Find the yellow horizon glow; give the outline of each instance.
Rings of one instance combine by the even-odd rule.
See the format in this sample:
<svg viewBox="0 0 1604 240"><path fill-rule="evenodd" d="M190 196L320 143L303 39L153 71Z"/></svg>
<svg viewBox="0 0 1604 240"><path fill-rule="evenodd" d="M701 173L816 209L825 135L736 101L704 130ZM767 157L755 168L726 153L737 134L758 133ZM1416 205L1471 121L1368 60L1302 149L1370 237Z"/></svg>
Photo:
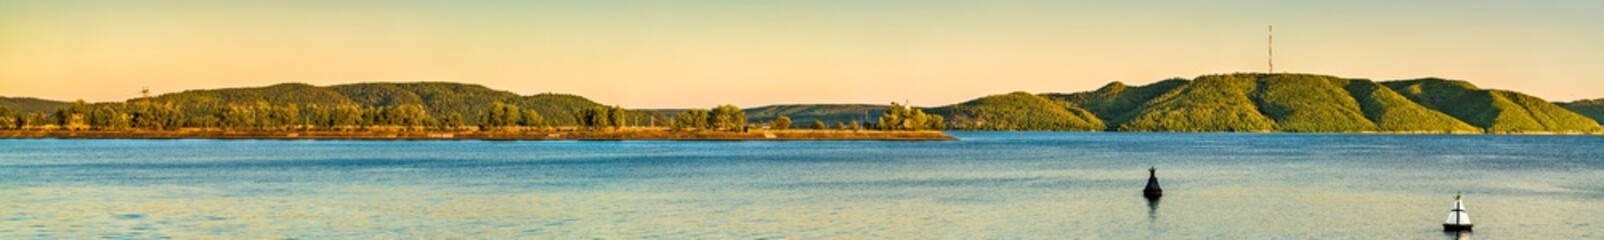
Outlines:
<svg viewBox="0 0 1604 240"><path fill-rule="evenodd" d="M345 2L207 2L40 1L0 3L0 96L24 96L63 100L117 101L137 96L143 86L161 94L192 89L263 86L291 81L320 85L384 81L446 81L478 84L526 95L549 92L577 94L602 103L637 108L691 108L730 103L748 107L792 103L882 103L908 101L921 106L946 105L986 95L1013 92L1071 92L1092 90L1114 80L1137 85L1174 77L1190 78L1202 74L1264 71L1265 24L1276 23L1276 70L1384 80L1436 77L1467 80L1482 87L1515 90L1557 101L1604 97L1604 87L1604 4L1596 1L1524 3L1476 2L1427 2L1259 3L1254 1L1130 3L915 1L834 2L824 1L595 2L591 1L524 3L386 2L382 5Z"/></svg>

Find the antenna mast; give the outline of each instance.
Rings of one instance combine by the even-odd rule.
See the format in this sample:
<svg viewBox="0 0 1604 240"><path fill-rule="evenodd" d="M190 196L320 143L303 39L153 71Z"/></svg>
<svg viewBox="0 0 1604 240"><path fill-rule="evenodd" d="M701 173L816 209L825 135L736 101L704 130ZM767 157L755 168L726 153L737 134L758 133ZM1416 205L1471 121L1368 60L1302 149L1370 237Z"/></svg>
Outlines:
<svg viewBox="0 0 1604 240"><path fill-rule="evenodd" d="M1274 54L1273 47L1273 23L1268 28L1268 67L1269 73L1274 73L1273 52Z"/></svg>

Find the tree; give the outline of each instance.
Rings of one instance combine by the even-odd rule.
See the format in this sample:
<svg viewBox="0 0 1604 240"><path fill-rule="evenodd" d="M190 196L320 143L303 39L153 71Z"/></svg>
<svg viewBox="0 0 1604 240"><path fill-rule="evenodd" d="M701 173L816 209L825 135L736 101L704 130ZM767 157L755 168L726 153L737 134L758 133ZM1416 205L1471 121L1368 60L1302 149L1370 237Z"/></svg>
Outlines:
<svg viewBox="0 0 1604 240"><path fill-rule="evenodd" d="M10 109L0 105L0 129L21 129L19 117L15 116Z"/></svg>
<svg viewBox="0 0 1604 240"><path fill-rule="evenodd" d="M272 113L272 117L275 118L275 122L279 125L274 127L281 129L286 128L299 128L304 124L300 114L301 111L299 106L294 104L290 104L282 106L276 107Z"/></svg>
<svg viewBox="0 0 1604 240"><path fill-rule="evenodd" d="M612 112L611 107L594 107L594 108L583 110L579 116L582 127L589 129L597 130L611 127L613 118L608 115Z"/></svg>
<svg viewBox="0 0 1604 240"><path fill-rule="evenodd" d="M528 127L533 127L542 126L544 118L537 112L532 109L529 109L522 112L520 122L519 120L518 125Z"/></svg>
<svg viewBox="0 0 1604 240"><path fill-rule="evenodd" d="M690 130L707 129L710 112L708 110L692 109L674 116L673 122L670 126L671 130Z"/></svg>
<svg viewBox="0 0 1604 240"><path fill-rule="evenodd" d="M883 115L879 118L878 123L882 130L914 130L937 129L944 128L944 119L938 115L926 114L921 109L913 108L893 102Z"/></svg>
<svg viewBox="0 0 1604 240"><path fill-rule="evenodd" d="M92 111L90 106L82 100L78 100L66 108L58 109L55 115L57 125L60 128L68 130L81 130L88 129L87 118L86 116Z"/></svg>
<svg viewBox="0 0 1604 240"><path fill-rule="evenodd" d="M714 108L711 112L711 119L708 121L713 125L708 128L715 130L742 131L746 121L746 116L743 110L733 105L729 105L725 104Z"/></svg>
<svg viewBox="0 0 1604 240"><path fill-rule="evenodd" d="M610 127L617 129L624 127L625 123L626 111L620 106L616 105L608 109L607 114L608 122Z"/></svg>
<svg viewBox="0 0 1604 240"><path fill-rule="evenodd" d="M464 116L460 113L453 112L442 121L440 122L444 129L449 130L456 130L466 125Z"/></svg>
<svg viewBox="0 0 1604 240"><path fill-rule="evenodd" d="M130 119L130 127L155 130L172 129L176 129L186 124L186 119L181 110L176 106L170 103L162 104L140 103L134 105L128 112Z"/></svg>
<svg viewBox="0 0 1604 240"><path fill-rule="evenodd" d="M363 108L356 105L351 105L347 104L336 106L330 110L330 119L329 126L333 128L344 129L350 129L359 127L363 124L364 112Z"/></svg>
<svg viewBox="0 0 1604 240"><path fill-rule="evenodd" d="M929 119L927 123L926 129L935 130L945 130L946 126L944 117L937 115L931 114L933 115L929 115Z"/></svg>
<svg viewBox="0 0 1604 240"><path fill-rule="evenodd" d="M499 102L492 104L490 111L486 114L486 118L483 123L489 129L493 129L517 125L517 124L523 117L521 116L522 112L518 106Z"/></svg>
<svg viewBox="0 0 1604 240"><path fill-rule="evenodd" d="M46 125L50 124L50 115L38 112L34 112L28 114L22 118L21 128L42 128Z"/></svg>
<svg viewBox="0 0 1604 240"><path fill-rule="evenodd" d="M102 106L94 109L89 115L88 124L92 129L101 130L121 130L129 127L131 117L126 114L122 111L110 106Z"/></svg>
<svg viewBox="0 0 1604 240"><path fill-rule="evenodd" d="M826 124L823 121L819 120L814 120L812 124L811 125L811 129L818 130L822 130L826 128Z"/></svg>
<svg viewBox="0 0 1604 240"><path fill-rule="evenodd" d="M847 126L845 123L841 122L836 122L835 127L835 129L840 130L847 130Z"/></svg>
<svg viewBox="0 0 1604 240"><path fill-rule="evenodd" d="M388 125L400 126L406 129L417 130L421 130L426 126L431 125L434 121L427 111L422 105L416 104L403 104L401 105L386 108L387 115L390 121Z"/></svg>
<svg viewBox="0 0 1604 240"><path fill-rule="evenodd" d="M249 129L254 127L256 120L256 118L252 107L231 104L219 111L217 117L220 121L221 128L232 130Z"/></svg>
<svg viewBox="0 0 1604 240"><path fill-rule="evenodd" d="M849 129L852 130L858 130L862 129L862 127L859 122L860 121L855 120L851 120L849 125Z"/></svg>
<svg viewBox="0 0 1604 240"><path fill-rule="evenodd" d="M780 130L785 130L789 128L792 124L792 120L787 116L781 115L776 118L773 122L771 126L773 129Z"/></svg>
<svg viewBox="0 0 1604 240"><path fill-rule="evenodd" d="M208 128L220 128L220 120L215 116L198 116L185 120L184 124L191 127Z"/></svg>

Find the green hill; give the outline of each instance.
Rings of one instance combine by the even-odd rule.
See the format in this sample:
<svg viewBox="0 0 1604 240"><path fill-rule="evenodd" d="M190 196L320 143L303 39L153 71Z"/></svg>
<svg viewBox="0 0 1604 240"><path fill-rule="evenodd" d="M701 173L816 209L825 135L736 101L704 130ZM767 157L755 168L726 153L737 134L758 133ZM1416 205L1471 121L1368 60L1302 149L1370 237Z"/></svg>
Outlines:
<svg viewBox="0 0 1604 240"><path fill-rule="evenodd" d="M1199 77L1190 83L1154 98L1139 108L1130 120L1118 126L1118 130L1127 131L1172 131L1189 132L1212 131L1269 131L1277 129L1275 121L1261 113L1251 96L1258 87L1256 76L1249 74L1231 74L1229 75L1208 75Z"/></svg>
<svg viewBox="0 0 1604 240"><path fill-rule="evenodd" d="M1604 124L1604 98L1598 99L1582 100L1561 104L1564 107L1570 110L1591 118L1600 124Z"/></svg>
<svg viewBox="0 0 1604 240"><path fill-rule="evenodd" d="M942 115L950 128L973 130L1154 131L1209 132L1218 131L1355 132L1570 132L1599 131L1604 118L1604 98L1557 104L1518 92L1477 88L1469 82L1434 78L1380 82L1307 74L1236 73L1200 76L1194 79L1169 79L1142 86L1129 86L1117 81L1088 92L1035 94L1020 92L988 96L960 103L927 109L927 113ZM442 82L415 82L411 83L365 83L324 86L290 83L259 87L194 90L155 96L150 101L170 104L189 117L205 121L229 105L273 104L305 107L347 105L378 107L417 104L436 119L460 114L469 126L479 124L493 103L502 102L538 112L546 125L578 126L581 111L605 106L577 95L547 93L524 96L479 85ZM750 123L763 123L784 114L797 123L862 121L866 126L875 122L888 106L869 104L785 104L745 109ZM70 103L38 99L0 97L0 106L12 112L52 112ZM628 110L625 122L633 126L665 126L682 109Z"/></svg>
<svg viewBox="0 0 1604 240"><path fill-rule="evenodd" d="M859 121L863 124L868 124L875 121L885 112L887 105L858 104L786 104L782 105L772 105L745 109L750 123L762 123L772 121L779 116L786 116L796 123L810 123L816 120L828 123L847 122L855 120Z"/></svg>
<svg viewBox="0 0 1604 240"><path fill-rule="evenodd" d="M1128 86L1120 82L1112 82L1094 91L1068 94L1049 93L1043 95L1052 98L1064 100L1082 107L1090 111L1103 120L1109 127L1116 127L1126 122L1137 113L1137 109L1158 96L1188 84L1188 80L1176 78L1162 81L1143 86L1134 87Z"/></svg>
<svg viewBox="0 0 1604 240"><path fill-rule="evenodd" d="M1052 130L1097 131L1106 129L1105 124L1092 113L1069 102L1022 92L1015 92L1007 94L989 96L957 104L928 109L927 113L942 115L948 120L950 127L958 129L993 130Z"/></svg>
<svg viewBox="0 0 1604 240"><path fill-rule="evenodd" d="M1416 102L1455 117L1477 127L1496 132L1517 132L1538 131L1565 132L1598 130L1598 125L1591 119L1538 98L1516 92L1500 90L1484 90L1464 81L1429 78L1425 79L1381 82L1386 86Z"/></svg>
<svg viewBox="0 0 1604 240"><path fill-rule="evenodd" d="M49 100L27 97L0 97L0 106L14 113L51 112L70 105L72 103L66 102Z"/></svg>
<svg viewBox="0 0 1604 240"><path fill-rule="evenodd" d="M1367 119L1376 124L1377 130L1396 132L1404 131L1425 132L1477 132L1479 129L1444 113L1429 109L1416 103L1380 84L1367 80L1349 80L1345 87L1347 91L1360 105Z"/></svg>
<svg viewBox="0 0 1604 240"><path fill-rule="evenodd" d="M540 94L529 96L520 96L511 92L491 89L480 85L442 82L418 82L413 83L367 83L349 84L320 87L297 83L281 84L263 87L192 90L153 97L151 101L177 104L189 116L207 116L216 114L219 108L233 104L251 104L262 102L276 105L321 106L331 106L349 104L364 106L394 106L404 104L420 104L434 117L440 118L459 113L470 124L477 124L488 111L488 106L496 102L502 102L536 110L547 124L563 126L576 124L579 110L603 106L580 96L561 94ZM630 114L630 122L648 123L651 116L662 116L659 114L637 111Z"/></svg>
<svg viewBox="0 0 1604 240"><path fill-rule="evenodd" d="M1253 97L1261 111L1277 123L1277 130L1292 132L1350 132L1375 131L1378 127L1365 116L1359 104L1344 87L1349 80L1329 76L1300 74L1270 74L1268 75L1257 75L1259 87Z"/></svg>
<svg viewBox="0 0 1604 240"><path fill-rule="evenodd" d="M1079 93L1045 95L1085 107L1107 123L1113 130L1128 131L1314 131L1318 133L1354 133L1358 131L1422 131L1426 133L1471 133L1498 122L1498 131L1587 131L1589 126L1578 125L1577 120L1568 110L1556 109L1538 99L1511 91L1479 90L1468 83L1440 80L1422 83L1411 90L1432 90L1422 94L1401 94L1389 85L1404 86L1404 82L1380 83L1321 75L1299 74L1226 74L1222 75L1204 75L1196 80L1182 80L1178 78L1143 86L1127 86L1122 83L1111 83L1098 90ZM1488 110L1486 106L1459 106L1447 103L1461 101L1459 94L1475 94L1471 91L1484 91L1485 96L1496 96L1508 106L1536 114L1522 119L1510 114L1507 120L1484 120L1480 126L1460 119L1476 117L1477 110ZM1530 124L1531 128L1505 128Z"/></svg>

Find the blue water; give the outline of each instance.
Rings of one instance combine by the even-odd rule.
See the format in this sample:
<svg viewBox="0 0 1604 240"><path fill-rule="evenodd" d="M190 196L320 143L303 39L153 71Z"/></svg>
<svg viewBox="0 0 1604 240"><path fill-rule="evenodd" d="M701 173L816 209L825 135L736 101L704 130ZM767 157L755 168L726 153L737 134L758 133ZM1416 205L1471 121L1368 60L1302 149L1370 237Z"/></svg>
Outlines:
<svg viewBox="0 0 1604 240"><path fill-rule="evenodd" d="M1604 136L1575 136L1078 133L953 132L958 142L432 141L129 140L0 140L0 238L143 238L147 237L332 238L414 237L433 238L842 238L1116 238L1405 238L1557 239L1604 238L1604 152ZM1467 235L1442 234L1440 226L1457 192L1463 192L1477 231ZM1167 196L1153 203L1138 195L1150 166L1156 166Z"/></svg>

